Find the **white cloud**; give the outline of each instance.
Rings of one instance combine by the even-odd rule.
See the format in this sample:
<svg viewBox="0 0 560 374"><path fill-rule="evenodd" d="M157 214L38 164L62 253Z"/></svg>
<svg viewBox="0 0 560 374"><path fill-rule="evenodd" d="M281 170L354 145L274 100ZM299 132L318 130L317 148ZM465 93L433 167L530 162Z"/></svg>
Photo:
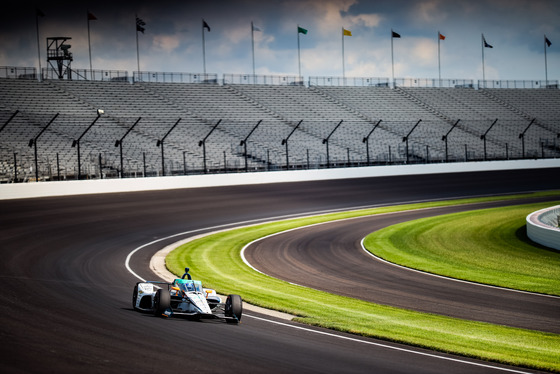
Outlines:
<svg viewBox="0 0 560 374"><path fill-rule="evenodd" d="M180 46L180 41L177 35L155 35L152 42L156 51L160 51L166 53L170 53L176 50Z"/></svg>

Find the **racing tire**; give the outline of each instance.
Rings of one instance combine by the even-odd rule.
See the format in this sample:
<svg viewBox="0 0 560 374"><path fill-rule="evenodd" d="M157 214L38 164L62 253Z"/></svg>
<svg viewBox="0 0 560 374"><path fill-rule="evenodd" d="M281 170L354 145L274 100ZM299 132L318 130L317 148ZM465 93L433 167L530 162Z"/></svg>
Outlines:
<svg viewBox="0 0 560 374"><path fill-rule="evenodd" d="M154 296L154 315L158 316L162 316L166 309L168 309L170 306L171 297L169 291L164 289L158 289L155 295Z"/></svg>
<svg viewBox="0 0 560 374"><path fill-rule="evenodd" d="M237 323L241 320L242 314L242 300L241 296L237 295L228 295L227 300L226 298L225 313L226 317L234 318L225 321L232 323Z"/></svg>
<svg viewBox="0 0 560 374"><path fill-rule="evenodd" d="M140 310L136 307L137 298L138 294L138 285L136 284L134 288L134 289L132 297L132 305L134 310L136 311Z"/></svg>

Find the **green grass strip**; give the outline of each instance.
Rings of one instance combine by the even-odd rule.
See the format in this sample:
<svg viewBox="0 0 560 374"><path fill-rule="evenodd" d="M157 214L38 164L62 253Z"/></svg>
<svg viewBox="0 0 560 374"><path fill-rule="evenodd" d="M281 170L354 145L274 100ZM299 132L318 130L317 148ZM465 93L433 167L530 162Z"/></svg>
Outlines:
<svg viewBox="0 0 560 374"><path fill-rule="evenodd" d="M528 291L560 296L560 252L546 249L530 241L526 235L526 216L532 212L560 203L559 201L463 212L415 220L394 225L375 232L367 236L364 242L366 249L378 256L392 262L416 269L475 282Z"/></svg>
<svg viewBox="0 0 560 374"><path fill-rule="evenodd" d="M504 197L490 197L481 199L467 199L404 205L322 215L313 217L286 220L225 231L200 238L185 244L171 252L166 260L168 269L178 275L182 274L185 266L189 266L194 278L202 279L206 287L211 287L224 294L239 294L249 303L297 315L300 322L346 332L414 345L435 350L519 366L560 372L560 335L520 329L429 314L375 304L294 285L256 272L242 262L240 251L247 244L259 238L293 228L341 219L399 211L504 199ZM506 196L505 199L546 195L546 193ZM560 195L556 192L548 194Z"/></svg>

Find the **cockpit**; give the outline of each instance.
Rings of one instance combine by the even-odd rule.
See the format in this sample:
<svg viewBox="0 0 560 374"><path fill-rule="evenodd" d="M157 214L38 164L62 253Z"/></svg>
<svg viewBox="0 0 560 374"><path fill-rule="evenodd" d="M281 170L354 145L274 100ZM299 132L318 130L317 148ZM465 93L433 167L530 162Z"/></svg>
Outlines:
<svg viewBox="0 0 560 374"><path fill-rule="evenodd" d="M182 279L175 279L175 280L172 285L172 288L177 288L185 293L190 292L203 292L203 289L201 281Z"/></svg>

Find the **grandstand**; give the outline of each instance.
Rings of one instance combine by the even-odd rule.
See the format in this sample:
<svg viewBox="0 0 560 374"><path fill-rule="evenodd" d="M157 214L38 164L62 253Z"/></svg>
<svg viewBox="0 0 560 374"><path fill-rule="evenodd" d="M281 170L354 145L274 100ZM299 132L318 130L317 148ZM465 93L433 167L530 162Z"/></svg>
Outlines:
<svg viewBox="0 0 560 374"><path fill-rule="evenodd" d="M80 78L89 74L74 74L74 79L49 79L47 72L38 81L33 68L9 68L0 69L0 114L0 178L2 182L67 179L152 176L227 172L338 167L414 163L469 161L532 158L555 158L560 156L560 93L556 82L531 83L521 88L498 88L494 81L490 87L485 82L439 81L437 85L399 82L393 86L383 79L355 78L352 82L312 77L306 85L297 77L250 76L251 85L245 76L227 75L221 81L214 75L176 73L172 80L165 74L135 72L131 78L126 72L90 72L91 79Z"/></svg>

